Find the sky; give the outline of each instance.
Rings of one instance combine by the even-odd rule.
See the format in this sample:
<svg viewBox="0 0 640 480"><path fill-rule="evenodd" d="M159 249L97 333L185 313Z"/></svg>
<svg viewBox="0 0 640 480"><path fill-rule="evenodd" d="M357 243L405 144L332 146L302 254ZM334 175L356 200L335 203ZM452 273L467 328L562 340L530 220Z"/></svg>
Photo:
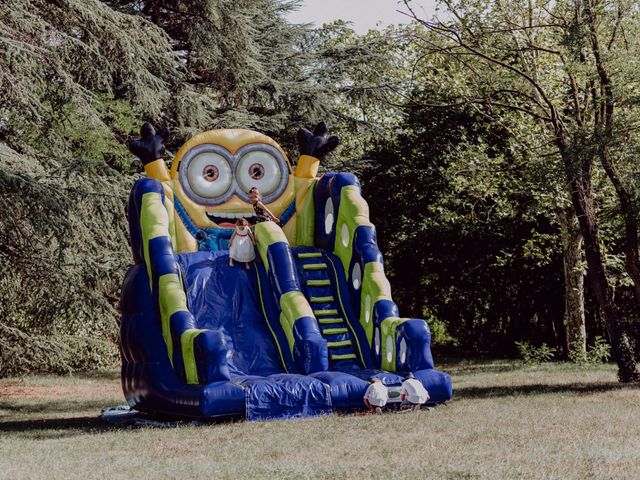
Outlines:
<svg viewBox="0 0 640 480"><path fill-rule="evenodd" d="M293 23L313 23L319 27L323 24L337 19L341 19L353 22L352 27L357 33L361 34L372 28L383 28L389 24L408 23L409 18L396 10L406 10L403 4L395 0L303 0L301 8L296 12L289 14L288 19ZM435 12L436 0L412 0L413 9L420 18L430 18Z"/></svg>

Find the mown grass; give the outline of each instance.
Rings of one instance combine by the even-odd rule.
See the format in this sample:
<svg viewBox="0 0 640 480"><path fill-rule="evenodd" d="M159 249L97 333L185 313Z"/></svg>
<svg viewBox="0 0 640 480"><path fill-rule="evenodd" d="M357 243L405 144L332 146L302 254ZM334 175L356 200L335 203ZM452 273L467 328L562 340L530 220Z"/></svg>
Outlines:
<svg viewBox="0 0 640 480"><path fill-rule="evenodd" d="M70 377L32 377L0 380L0 441L0 478L156 478L327 478L516 479L640 479L640 391L637 386L618 384L613 365L586 369L561 364L527 367L508 361L477 362L449 361L440 367L453 375L456 400L433 411L375 416L338 416L285 422L229 423L171 428L116 428L102 423L97 417L100 407L122 404L117 373Z"/></svg>

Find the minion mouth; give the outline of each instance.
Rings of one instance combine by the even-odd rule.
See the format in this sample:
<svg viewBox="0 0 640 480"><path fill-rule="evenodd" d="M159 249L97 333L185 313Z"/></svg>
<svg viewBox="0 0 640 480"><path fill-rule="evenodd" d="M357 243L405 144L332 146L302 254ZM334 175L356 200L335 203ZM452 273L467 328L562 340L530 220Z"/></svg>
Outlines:
<svg viewBox="0 0 640 480"><path fill-rule="evenodd" d="M257 219L257 218L253 212L230 213L226 212L217 212L217 216L209 212L205 212L208 219L216 224L221 227L225 228L234 226L237 219L242 218L246 218L250 224L255 224Z"/></svg>

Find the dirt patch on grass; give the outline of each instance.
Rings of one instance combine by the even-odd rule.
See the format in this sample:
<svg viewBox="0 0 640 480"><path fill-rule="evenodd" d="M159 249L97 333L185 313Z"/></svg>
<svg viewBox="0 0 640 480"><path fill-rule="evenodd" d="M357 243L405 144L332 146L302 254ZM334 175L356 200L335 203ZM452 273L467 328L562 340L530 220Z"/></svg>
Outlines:
<svg viewBox="0 0 640 480"><path fill-rule="evenodd" d="M640 386L636 387L632 387L616 390L612 390L608 392L603 392L595 393L587 397L585 399L598 402L607 402L611 400L619 400L632 402L632 404L640 405Z"/></svg>
<svg viewBox="0 0 640 480"><path fill-rule="evenodd" d="M0 382L0 399L6 399L11 398L16 399L20 398L59 399L68 398L77 400L88 399L118 397L121 393L121 388L119 382L92 381L80 383L70 383L64 382L43 384L33 382L29 380L6 380Z"/></svg>

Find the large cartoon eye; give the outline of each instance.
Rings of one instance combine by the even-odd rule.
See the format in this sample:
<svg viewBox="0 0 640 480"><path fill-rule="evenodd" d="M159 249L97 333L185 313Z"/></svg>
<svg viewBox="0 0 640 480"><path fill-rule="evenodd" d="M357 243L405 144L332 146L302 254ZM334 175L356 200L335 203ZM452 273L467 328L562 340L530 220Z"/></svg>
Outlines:
<svg viewBox="0 0 640 480"><path fill-rule="evenodd" d="M230 165L228 161L221 155L215 152L200 152L189 161L187 168L187 178L189 186L194 193L201 197L210 199L218 197L226 193L229 189L233 179Z"/></svg>
<svg viewBox="0 0 640 480"><path fill-rule="evenodd" d="M283 174L281 165L275 157L269 152L261 150L255 150L247 153L241 158L236 167L236 180L241 190L248 192L251 187L257 187L263 198L276 191L281 182Z"/></svg>
<svg viewBox="0 0 640 480"><path fill-rule="evenodd" d="M218 145L210 144L202 144L194 147L186 153L178 166L180 184L188 197L199 205L218 205L227 201L233 194L233 158L229 151Z"/></svg>

